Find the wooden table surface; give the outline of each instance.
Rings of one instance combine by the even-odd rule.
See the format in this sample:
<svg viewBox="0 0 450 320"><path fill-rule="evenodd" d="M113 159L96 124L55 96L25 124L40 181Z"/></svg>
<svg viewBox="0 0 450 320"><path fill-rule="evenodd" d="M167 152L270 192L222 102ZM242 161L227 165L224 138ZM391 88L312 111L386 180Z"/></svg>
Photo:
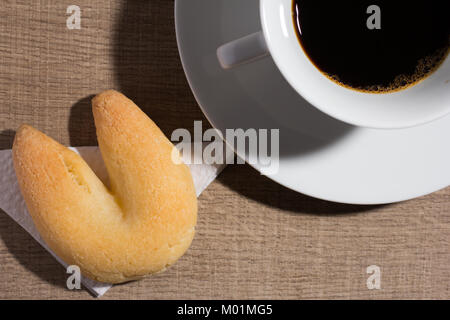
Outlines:
<svg viewBox="0 0 450 320"><path fill-rule="evenodd" d="M392 205L365 207L338 204L317 200L288 190L263 177L245 164L227 167L221 175L199 198L199 218L196 238L186 255L166 272L139 281L116 286L106 293L103 299L140 298L150 299L265 298L309 299L315 298L450 298L450 188L415 200ZM175 128L193 128L194 119L206 121L190 91L179 60L174 29L173 0L133 1L99 1L77 0L76 4L81 8L81 30L69 30L66 26L66 8L75 1L34 1L3 1L0 10L0 149L10 149L16 128L23 123L31 124L64 144L76 146L97 144L90 107L90 98L101 90L113 88L121 91L132 99L169 135ZM85 290L71 291L65 288L66 277L65 270L19 226L0 209L0 298L46 298L77 299L92 298ZM368 290L366 283L368 276L366 269L371 264L381 268L381 290Z"/></svg>

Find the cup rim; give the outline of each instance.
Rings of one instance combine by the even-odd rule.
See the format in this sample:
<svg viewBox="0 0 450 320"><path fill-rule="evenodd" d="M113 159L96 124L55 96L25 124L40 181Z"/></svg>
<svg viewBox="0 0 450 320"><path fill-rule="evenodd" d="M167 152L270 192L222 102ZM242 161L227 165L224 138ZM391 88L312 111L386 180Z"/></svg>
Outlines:
<svg viewBox="0 0 450 320"><path fill-rule="evenodd" d="M367 102L380 105L397 103L405 103L407 97L414 87L420 86L421 82L402 90L379 94L369 93L343 87L324 76L311 62L301 47L296 33L292 16L292 11L294 4L294 0L260 0L260 13L262 29L269 50L276 65L287 81L302 97L319 110L337 119L356 126L380 129L393 129L413 127L436 120L450 113L450 103L446 104L442 101L442 106L436 105L432 112L423 108L417 112L417 116L404 112L405 117L397 116L391 119L387 116L375 116L367 116L361 113L359 117L354 115L350 112L343 112L344 108L333 107L337 104L343 105L342 99L346 99L348 103L358 103L366 106ZM297 67L285 63L287 52L286 48L297 52L304 59L296 59ZM309 79L305 79L305 72L317 83L322 83L323 87L313 90L308 89ZM296 49L288 48L284 44L281 51L278 44L290 42L292 47L292 40L285 40L295 38ZM448 58L442 63L447 65L446 69L450 69L450 62ZM431 77L442 68L442 64L437 70L423 80ZM429 104L426 99L422 101L415 101L414 104L424 103ZM275 15L273 6L278 6L279 12ZM275 25L280 27L278 31L271 30ZM299 63L304 65L305 70L298 67ZM276 15L277 22L272 21ZM286 17L291 17L288 23ZM321 76L321 80L316 77Z"/></svg>

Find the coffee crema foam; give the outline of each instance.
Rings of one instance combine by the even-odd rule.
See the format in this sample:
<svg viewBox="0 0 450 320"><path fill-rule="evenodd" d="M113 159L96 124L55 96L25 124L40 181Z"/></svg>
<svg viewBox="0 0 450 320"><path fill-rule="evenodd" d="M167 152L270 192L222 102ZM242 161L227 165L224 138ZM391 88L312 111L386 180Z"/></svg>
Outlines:
<svg viewBox="0 0 450 320"><path fill-rule="evenodd" d="M398 75L389 85L375 85L364 87L352 87L340 81L338 75L332 75L322 72L327 77L331 80L346 88L369 93L384 93L400 91L415 85L422 81L438 69L446 59L450 51L450 48L444 48L437 51L436 53L421 59L418 61L415 72L409 75L405 74Z"/></svg>

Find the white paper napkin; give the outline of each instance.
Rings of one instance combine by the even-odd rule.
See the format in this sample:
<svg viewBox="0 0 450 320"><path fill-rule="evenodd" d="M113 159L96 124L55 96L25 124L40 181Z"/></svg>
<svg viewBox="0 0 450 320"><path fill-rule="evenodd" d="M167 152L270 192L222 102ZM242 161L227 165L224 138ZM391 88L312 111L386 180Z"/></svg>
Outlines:
<svg viewBox="0 0 450 320"><path fill-rule="evenodd" d="M0 150L0 206L6 213L29 233L48 251L54 256L57 261L67 268L67 264L63 261L50 250L43 241L35 227L31 217L28 212L23 198L20 191L13 166L11 150ZM191 164L185 159L191 171L197 195L198 197L206 188L219 174L225 167L228 162L224 160L224 164L216 164L212 165L204 164ZM71 149L79 153L103 182L108 186L108 176L98 147L79 147ZM97 297L101 296L113 285L106 283L100 283L87 278L82 277L81 283L93 294Z"/></svg>

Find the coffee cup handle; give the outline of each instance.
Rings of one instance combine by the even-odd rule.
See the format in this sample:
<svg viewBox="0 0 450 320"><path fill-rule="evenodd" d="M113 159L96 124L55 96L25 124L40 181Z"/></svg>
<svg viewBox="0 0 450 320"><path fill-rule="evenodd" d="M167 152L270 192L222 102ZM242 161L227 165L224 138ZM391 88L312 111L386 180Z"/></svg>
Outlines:
<svg viewBox="0 0 450 320"><path fill-rule="evenodd" d="M239 39L232 41L221 46L217 50L217 56L220 64L223 69L230 69L245 63L252 62L269 55L269 52L262 30Z"/></svg>

